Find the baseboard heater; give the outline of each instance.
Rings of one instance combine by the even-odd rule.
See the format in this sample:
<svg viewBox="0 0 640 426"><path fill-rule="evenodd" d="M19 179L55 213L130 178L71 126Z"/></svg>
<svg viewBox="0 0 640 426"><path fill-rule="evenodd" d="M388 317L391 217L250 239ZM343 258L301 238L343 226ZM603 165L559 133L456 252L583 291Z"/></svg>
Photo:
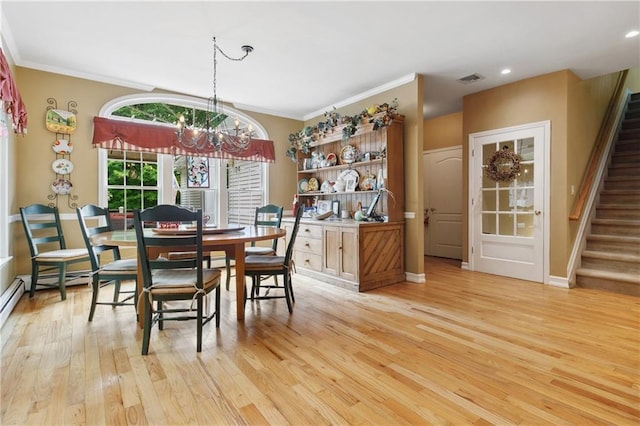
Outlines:
<svg viewBox="0 0 640 426"><path fill-rule="evenodd" d="M0 297L0 328L2 327L12 311L20 299L20 298L25 292L25 281L20 278L16 278Z"/></svg>

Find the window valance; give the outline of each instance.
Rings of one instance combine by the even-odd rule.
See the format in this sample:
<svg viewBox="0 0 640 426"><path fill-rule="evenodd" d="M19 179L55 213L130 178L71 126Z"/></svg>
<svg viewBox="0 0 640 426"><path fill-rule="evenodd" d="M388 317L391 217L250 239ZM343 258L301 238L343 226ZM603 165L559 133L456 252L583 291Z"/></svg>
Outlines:
<svg viewBox="0 0 640 426"><path fill-rule="evenodd" d="M15 82L9 66L3 53L2 49L0 49L0 100L4 101L6 112L11 116L15 133L25 134L27 123L27 111Z"/></svg>
<svg viewBox="0 0 640 426"><path fill-rule="evenodd" d="M100 117L94 117L93 146L99 148L151 152L165 154L195 156L204 156L216 158L263 162L275 162L275 150L273 140L253 139L248 148L242 152L229 152L223 144L221 150L204 151L190 150L178 145L175 127L111 119Z"/></svg>

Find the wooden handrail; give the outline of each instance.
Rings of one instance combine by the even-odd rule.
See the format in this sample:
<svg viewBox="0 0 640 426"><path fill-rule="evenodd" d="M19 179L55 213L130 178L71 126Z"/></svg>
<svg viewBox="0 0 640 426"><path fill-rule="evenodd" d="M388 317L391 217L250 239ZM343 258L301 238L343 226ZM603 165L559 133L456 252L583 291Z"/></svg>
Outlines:
<svg viewBox="0 0 640 426"><path fill-rule="evenodd" d="M591 191L594 184L594 177L596 176L598 165L602 156L606 154L605 150L609 134L616 123L613 122L617 106L623 93L628 70L624 70L619 73L618 79L603 120L593 149L590 157L588 166L583 179L581 183L576 201L569 217L571 221L579 220L583 212L588 196Z"/></svg>

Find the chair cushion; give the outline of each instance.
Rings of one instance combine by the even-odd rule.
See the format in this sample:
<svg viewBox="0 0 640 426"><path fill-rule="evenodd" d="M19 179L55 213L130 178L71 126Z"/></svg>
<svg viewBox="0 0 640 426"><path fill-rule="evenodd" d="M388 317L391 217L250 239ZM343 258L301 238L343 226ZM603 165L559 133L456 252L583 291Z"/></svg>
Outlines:
<svg viewBox="0 0 640 426"><path fill-rule="evenodd" d="M125 273L137 274L137 259L121 259L101 266L101 274L116 273L120 274Z"/></svg>
<svg viewBox="0 0 640 426"><path fill-rule="evenodd" d="M90 256L86 248L83 249L62 249L50 251L38 254L35 260L58 261L67 261L77 259Z"/></svg>
<svg viewBox="0 0 640 426"><path fill-rule="evenodd" d="M255 246L253 247L247 247L245 248L245 252L246 256L255 255L274 255L276 254L274 250L272 248L268 247Z"/></svg>
<svg viewBox="0 0 640 426"><path fill-rule="evenodd" d="M153 272L151 293L161 294L179 293L177 294L188 293L195 293L196 289L196 270L192 269L160 269ZM221 273L218 269L205 269L203 272L203 287L206 293L215 288L219 285Z"/></svg>
<svg viewBox="0 0 640 426"><path fill-rule="evenodd" d="M267 270L272 271L278 271L284 269L285 256L247 256L245 259L245 272L258 271L263 271Z"/></svg>

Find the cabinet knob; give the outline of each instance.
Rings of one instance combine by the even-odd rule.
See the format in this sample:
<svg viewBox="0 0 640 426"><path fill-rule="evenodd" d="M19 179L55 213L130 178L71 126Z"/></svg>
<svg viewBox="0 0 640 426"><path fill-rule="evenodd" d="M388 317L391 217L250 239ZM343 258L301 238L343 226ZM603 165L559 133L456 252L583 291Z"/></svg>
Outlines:
<svg viewBox="0 0 640 426"><path fill-rule="evenodd" d="M308 241L305 242L305 247L310 247L310 245Z"/></svg>

